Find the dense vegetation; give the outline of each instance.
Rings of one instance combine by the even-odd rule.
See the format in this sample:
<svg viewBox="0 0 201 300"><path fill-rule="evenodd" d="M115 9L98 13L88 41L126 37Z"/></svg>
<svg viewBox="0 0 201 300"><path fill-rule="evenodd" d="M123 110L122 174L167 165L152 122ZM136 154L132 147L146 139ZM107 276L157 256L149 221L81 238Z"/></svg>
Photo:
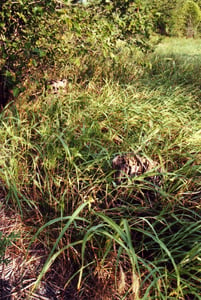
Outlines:
<svg viewBox="0 0 201 300"><path fill-rule="evenodd" d="M16 299L86 299L200 299L201 279L200 263L201 257L201 223L200 212L201 186L200 91L201 79L200 75L201 59L200 37L201 1L175 0L145 1L90 1L85 5L67 1L53 1L3 0L0 5L0 32L1 40L0 61L0 92L1 99L0 128L0 216L0 257L2 277L1 286L4 280ZM143 175L137 181L132 178L118 186L114 181L111 161L117 154L131 152L151 158L161 164L160 184L150 184ZM65 79L65 86L56 91L52 89L52 83ZM1 287L0 297L7 295ZM9 275L11 264L13 276Z"/></svg>

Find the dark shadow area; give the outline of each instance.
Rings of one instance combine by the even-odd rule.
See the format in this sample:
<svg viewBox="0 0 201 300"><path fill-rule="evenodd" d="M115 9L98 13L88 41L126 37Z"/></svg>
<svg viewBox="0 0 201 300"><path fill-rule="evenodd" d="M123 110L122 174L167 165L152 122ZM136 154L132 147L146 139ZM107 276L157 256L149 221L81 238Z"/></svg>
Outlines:
<svg viewBox="0 0 201 300"><path fill-rule="evenodd" d="M3 73L2 69L0 72L0 110L5 107L8 102L12 99L12 90L13 84L10 78L5 76Z"/></svg>
<svg viewBox="0 0 201 300"><path fill-rule="evenodd" d="M13 299L11 297L11 291L12 289L10 285L8 280L6 280L0 279L0 299L3 300L9 300Z"/></svg>

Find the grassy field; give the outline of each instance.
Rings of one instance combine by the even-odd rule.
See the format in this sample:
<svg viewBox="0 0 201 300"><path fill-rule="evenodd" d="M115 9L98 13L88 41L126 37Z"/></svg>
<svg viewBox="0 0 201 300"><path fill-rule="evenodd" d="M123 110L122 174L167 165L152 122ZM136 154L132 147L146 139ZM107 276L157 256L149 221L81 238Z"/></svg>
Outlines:
<svg viewBox="0 0 201 300"><path fill-rule="evenodd" d="M108 78L100 84L94 77L87 84L68 82L66 87L55 94L49 88L38 93L34 83L25 83L31 87L19 96L15 105L9 105L0 115L0 142L1 146L0 159L1 230L11 241L4 254L5 241L1 243L2 251L2 258L11 260L1 270L3 279L9 284L15 299L186 299L200 299L201 281L201 220L200 216L201 202L201 134L200 93L201 77L200 40L178 39L166 39L158 46L155 52L144 58L144 65L131 62L132 56L126 66L124 81L115 80L116 75L112 74L112 81ZM157 161L161 167L162 182L159 186L149 185L144 177L117 186L113 179L112 160L117 154L133 152ZM67 71L64 67L57 78L66 77ZM152 195L151 200L144 191L148 188ZM8 274L11 267L14 274L11 281ZM17 233L15 237L9 236L10 233Z"/></svg>
<svg viewBox="0 0 201 300"><path fill-rule="evenodd" d="M169 85L169 84L190 85L193 87L200 87L200 77L199 75L201 62L200 61L201 45L199 39L195 40L191 39L176 39L168 38L163 41L163 43L159 44L155 52L155 56L153 64L153 75L159 75L159 78L165 82Z"/></svg>

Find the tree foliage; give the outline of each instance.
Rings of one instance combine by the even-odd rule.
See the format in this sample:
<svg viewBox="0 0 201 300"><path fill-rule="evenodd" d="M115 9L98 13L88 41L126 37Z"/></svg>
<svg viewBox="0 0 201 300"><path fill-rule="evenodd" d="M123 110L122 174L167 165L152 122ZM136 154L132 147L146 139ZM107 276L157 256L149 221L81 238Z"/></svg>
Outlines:
<svg viewBox="0 0 201 300"><path fill-rule="evenodd" d="M49 40L53 37L54 31L53 32L46 30L48 25L49 15L54 12L55 4L52 0L38 1L35 0L31 2L28 0L4 0L0 5L0 37L1 42L0 55L0 87L1 97L3 98L6 91L12 87L22 78L22 74L26 73L27 66L30 61L34 62L34 58L41 58L46 56L46 52L37 45L42 36ZM16 88L15 93L19 92Z"/></svg>
<svg viewBox="0 0 201 300"><path fill-rule="evenodd" d="M201 10L199 6L195 1L189 0L183 1L185 0L180 0L182 1L179 1L175 10L173 14L172 20L173 20L172 32L173 34L178 36L195 37L198 33L198 29L201 19Z"/></svg>
<svg viewBox="0 0 201 300"><path fill-rule="evenodd" d="M98 1L89 1L88 9L93 7L95 14L100 14L99 25L101 29L102 15L106 19L108 23L112 24L116 27L119 32L119 37L123 40L130 39L138 46L142 47L143 51L148 46L148 42L150 35L152 31L152 23L151 12L146 5L144 1L135 0L126 0L122 1L118 0L111 1L105 0ZM87 8L85 6L85 11Z"/></svg>
<svg viewBox="0 0 201 300"><path fill-rule="evenodd" d="M147 0L146 3L146 4L149 8L152 14L152 17L154 26L154 30L155 32L163 35L167 35L171 33L170 32L172 24L172 14L178 1L179 0L174 0L168 1L170 0L164 0L160 1L156 0L151 1Z"/></svg>
<svg viewBox="0 0 201 300"><path fill-rule="evenodd" d="M187 36L191 35L190 31L192 31L192 33L194 36L201 20L201 11L198 5L193 1L186 1L184 7L183 6L184 13L183 11L184 17L185 24L184 22L184 24L187 31Z"/></svg>
<svg viewBox="0 0 201 300"><path fill-rule="evenodd" d="M109 2L105 1L93 1L86 6L79 4L75 5L68 1L64 1L59 3L55 0L35 0L31 2L28 0L4 0L0 5L0 34L1 38L0 61L0 92L5 94L5 88L9 89L16 85L30 71L31 67L47 66L54 65L55 54L65 51L71 51L71 57L76 57L81 55L85 55L87 51L97 53L97 49L102 48L100 55L104 58L112 52L118 39L125 41L142 49L143 51L149 49L149 38L152 28L152 24L149 12L144 5L137 1L120 1L118 0ZM70 46L64 49L60 42L65 29L68 35L69 31L74 38L72 42L74 50ZM14 92L15 96L21 91L18 87Z"/></svg>
<svg viewBox="0 0 201 300"><path fill-rule="evenodd" d="M152 0L126 0L122 1L118 0L111 1L107 0L95 0L87 1L87 5L83 5L77 1L37 0L3 0L0 4L0 39L1 43L0 54L0 87L1 99L5 91L17 85L20 80L30 71L32 67L39 68L44 68L54 64L55 58L55 53L62 53L66 51L69 61L78 61L88 53L96 53L102 61L115 54L117 41L122 41L129 45L137 47L142 51L146 51L150 49L150 37L153 32L161 34L173 34L190 36L194 36L199 30L199 25L201 18L200 6L201 0L189 1L191 0ZM69 35L73 48L69 44L67 48L61 45L61 41L64 31ZM20 88L13 89L14 95L16 95L20 92Z"/></svg>

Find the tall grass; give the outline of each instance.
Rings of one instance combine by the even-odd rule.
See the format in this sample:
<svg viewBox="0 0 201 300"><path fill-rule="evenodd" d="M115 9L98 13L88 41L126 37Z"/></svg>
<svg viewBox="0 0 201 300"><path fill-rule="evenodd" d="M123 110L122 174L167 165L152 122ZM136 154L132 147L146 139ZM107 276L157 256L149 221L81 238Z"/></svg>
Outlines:
<svg viewBox="0 0 201 300"><path fill-rule="evenodd" d="M24 234L25 250L29 256L31 247L35 244L43 245L48 253L30 293L36 288L41 280L47 278L53 269L62 274L62 279L53 277L52 282L71 298L74 294L80 299L200 299L200 232L201 158L200 154L201 140L199 135L201 122L199 92L197 88L200 79L193 70L199 67L199 58L186 59L174 49L170 50L166 44L161 44L146 65L150 67L139 81L125 79L123 84L112 75L112 79L99 82L93 76L86 85L69 82L67 89L54 94L49 89L37 96L33 102L28 101L29 95L22 94L15 105L9 105L0 115L1 120L0 127L0 183L8 206L20 212L24 223L30 232L29 248ZM132 180L117 187L113 179L112 160L116 154L133 152L155 159L161 166L162 183L158 187L147 183L144 177L139 177L137 182ZM176 64L173 68L173 60L177 58Z"/></svg>
<svg viewBox="0 0 201 300"><path fill-rule="evenodd" d="M151 71L151 75L157 78L158 82L163 84L167 83L167 85L187 85L191 89L200 88L200 77L199 75L201 66L200 53L201 53L200 40L179 38L175 39L168 38L163 41L163 43L159 44L149 64Z"/></svg>

